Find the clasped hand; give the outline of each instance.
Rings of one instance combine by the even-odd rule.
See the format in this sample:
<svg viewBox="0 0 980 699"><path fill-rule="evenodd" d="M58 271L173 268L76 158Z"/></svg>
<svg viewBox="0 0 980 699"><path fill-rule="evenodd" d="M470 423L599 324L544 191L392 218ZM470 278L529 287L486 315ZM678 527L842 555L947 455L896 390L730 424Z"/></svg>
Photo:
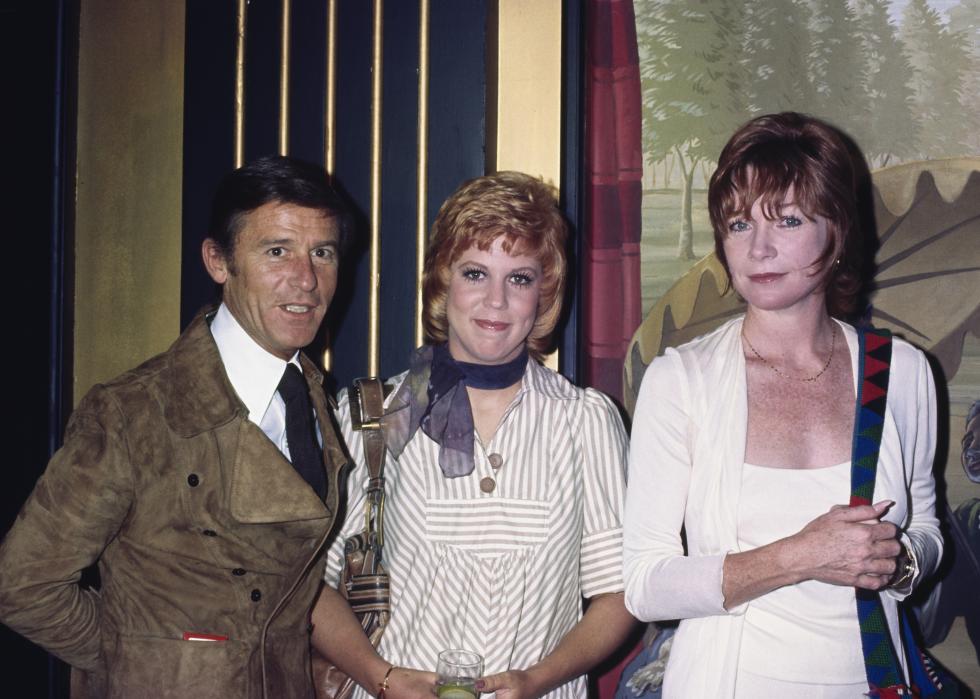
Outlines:
<svg viewBox="0 0 980 699"><path fill-rule="evenodd" d="M797 536L803 557L806 577L831 584L877 590L886 587L894 574L902 547L898 539L898 528L892 523L880 520L894 503L890 501L882 501L873 505L857 506L837 505L805 526Z"/></svg>

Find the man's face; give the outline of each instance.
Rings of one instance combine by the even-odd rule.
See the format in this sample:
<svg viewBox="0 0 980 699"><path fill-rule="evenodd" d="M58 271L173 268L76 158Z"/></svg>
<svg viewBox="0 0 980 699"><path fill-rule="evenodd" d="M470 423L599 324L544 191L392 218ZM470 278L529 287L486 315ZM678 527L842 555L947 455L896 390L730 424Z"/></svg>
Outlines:
<svg viewBox="0 0 980 699"><path fill-rule="evenodd" d="M227 259L212 239L206 240L202 247L204 262L211 277L223 287L223 301L248 335L265 350L282 359L289 359L298 350L312 341L331 302L336 286L339 261L339 232L336 218L325 216L321 211L292 204L270 202L244 215L243 224L235 238L232 255Z"/></svg>

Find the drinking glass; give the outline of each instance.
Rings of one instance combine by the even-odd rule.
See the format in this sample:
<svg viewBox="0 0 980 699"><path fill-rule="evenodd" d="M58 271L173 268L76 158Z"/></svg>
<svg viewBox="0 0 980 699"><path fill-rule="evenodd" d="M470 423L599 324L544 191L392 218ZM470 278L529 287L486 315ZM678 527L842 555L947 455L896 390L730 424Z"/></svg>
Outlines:
<svg viewBox="0 0 980 699"><path fill-rule="evenodd" d="M451 649L439 652L436 671L438 676L437 685L437 694L440 699L476 699L478 693L475 687L475 682L483 673L483 657L475 652L459 649Z"/></svg>

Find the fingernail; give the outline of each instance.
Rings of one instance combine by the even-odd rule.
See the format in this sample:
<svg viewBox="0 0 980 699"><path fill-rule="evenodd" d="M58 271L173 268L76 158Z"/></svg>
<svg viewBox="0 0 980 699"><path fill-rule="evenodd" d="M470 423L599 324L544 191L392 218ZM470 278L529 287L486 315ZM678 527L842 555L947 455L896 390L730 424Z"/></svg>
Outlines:
<svg viewBox="0 0 980 699"><path fill-rule="evenodd" d="M484 688L485 684L483 680L479 680L475 682L475 688L478 690L482 691Z"/></svg>

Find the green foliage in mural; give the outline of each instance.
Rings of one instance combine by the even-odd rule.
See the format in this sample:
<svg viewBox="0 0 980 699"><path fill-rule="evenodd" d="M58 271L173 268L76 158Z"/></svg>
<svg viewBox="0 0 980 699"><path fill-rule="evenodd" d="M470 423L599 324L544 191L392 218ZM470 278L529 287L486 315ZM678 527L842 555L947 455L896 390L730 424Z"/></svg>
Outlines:
<svg viewBox="0 0 980 699"><path fill-rule="evenodd" d="M694 2L687 0L667 0L654 3L636 3L638 41L640 45L643 116L644 150L652 163L673 155L683 175L682 213L679 235L678 257L693 260L693 228L691 222L691 188L698 163L705 159L713 160L732 132L747 116L747 106L740 86L747 83L737 60L738 52L739 5L721 0Z"/></svg>
<svg viewBox="0 0 980 699"><path fill-rule="evenodd" d="M743 8L741 33L745 37L741 50L741 61L747 80L743 87L748 99L750 113L773 113L792 109L805 112L814 110L817 105L817 98L808 74L811 42L809 24L811 15L807 5L794 2L759 2L745 4Z"/></svg>
<svg viewBox="0 0 980 699"><path fill-rule="evenodd" d="M848 125L851 136L860 141L864 139L867 122L863 119L853 119L857 115L863 116L868 114L868 98L864 88L867 72L867 68L861 52L861 44L858 38L858 25L853 12L847 3L837 0L810 0L810 43L809 78L812 88L817 94L817 100L812 109L804 110L820 115L829 122L841 127Z"/></svg>
<svg viewBox="0 0 980 699"><path fill-rule="evenodd" d="M908 53L912 70L909 81L912 92L913 107L920 123L930 125L920 131L917 150L920 158L939 157L957 152L965 136L960 101L964 71L968 61L964 34L949 31L943 24L939 14L929 6L926 0L910 0L903 14L899 35ZM952 120L949 115L957 115Z"/></svg>
<svg viewBox="0 0 980 699"><path fill-rule="evenodd" d="M912 90L908 83L912 68L894 27L889 21L887 3L883 0L854 0L855 13L858 21L857 31L866 64L867 124L859 137L865 153L873 166L884 167L893 158L906 159L915 157L920 125L912 110Z"/></svg>

